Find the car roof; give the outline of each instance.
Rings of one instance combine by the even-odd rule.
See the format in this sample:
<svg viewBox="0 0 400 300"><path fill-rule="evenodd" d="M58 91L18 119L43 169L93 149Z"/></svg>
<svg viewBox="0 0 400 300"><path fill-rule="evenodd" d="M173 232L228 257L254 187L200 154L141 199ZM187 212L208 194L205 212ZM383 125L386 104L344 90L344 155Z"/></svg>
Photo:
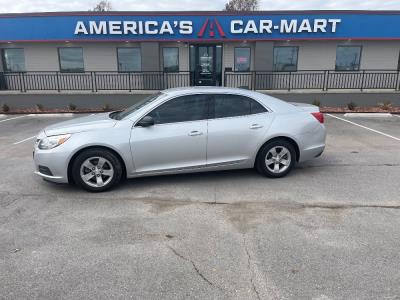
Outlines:
<svg viewBox="0 0 400 300"><path fill-rule="evenodd" d="M210 86L195 86L193 87L180 87L167 89L162 91L164 93L170 95L181 95L191 93L224 93L243 94L251 93L253 92L245 89L233 88L224 87Z"/></svg>
<svg viewBox="0 0 400 300"><path fill-rule="evenodd" d="M213 94L211 93L222 94L230 94L243 95L257 100L263 102L265 106L276 112L281 111L291 111L296 110L293 106L286 102L277 98L258 92L253 91L245 89L224 87L208 86L198 86L196 87L181 87L168 89L161 91L163 93L167 95L172 97L191 94L202 93Z"/></svg>

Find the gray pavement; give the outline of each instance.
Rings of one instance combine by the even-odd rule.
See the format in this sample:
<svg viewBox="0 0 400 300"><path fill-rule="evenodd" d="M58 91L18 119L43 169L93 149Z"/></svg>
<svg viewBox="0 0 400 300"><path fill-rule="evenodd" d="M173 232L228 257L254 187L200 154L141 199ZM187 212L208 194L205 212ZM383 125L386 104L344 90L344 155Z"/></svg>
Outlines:
<svg viewBox="0 0 400 300"><path fill-rule="evenodd" d="M47 183L33 175L32 150L33 139L17 143L34 135L43 127L70 117L28 116L3 122L9 116L0 118L0 168L3 173L0 184L0 299L104 299L108 298L161 299L400 299L400 197L399 193L400 171L400 142L396 140L327 116L328 139L326 152L316 160L298 165L288 177L277 180L267 179L250 170L155 177L128 180L111 192L96 194L87 193L72 186ZM345 118L359 124L400 138L400 117L386 118Z"/></svg>

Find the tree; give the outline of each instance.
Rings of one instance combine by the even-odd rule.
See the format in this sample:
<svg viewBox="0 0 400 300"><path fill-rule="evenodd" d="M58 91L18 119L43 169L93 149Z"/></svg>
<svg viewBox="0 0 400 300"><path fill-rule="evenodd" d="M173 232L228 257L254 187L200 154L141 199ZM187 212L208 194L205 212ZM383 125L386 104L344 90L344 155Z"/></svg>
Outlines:
<svg viewBox="0 0 400 300"><path fill-rule="evenodd" d="M100 1L93 9L92 11L101 12L111 11L112 10L112 6L110 1Z"/></svg>
<svg viewBox="0 0 400 300"><path fill-rule="evenodd" d="M225 4L225 11L254 11L258 9L258 0L229 0L229 2Z"/></svg>

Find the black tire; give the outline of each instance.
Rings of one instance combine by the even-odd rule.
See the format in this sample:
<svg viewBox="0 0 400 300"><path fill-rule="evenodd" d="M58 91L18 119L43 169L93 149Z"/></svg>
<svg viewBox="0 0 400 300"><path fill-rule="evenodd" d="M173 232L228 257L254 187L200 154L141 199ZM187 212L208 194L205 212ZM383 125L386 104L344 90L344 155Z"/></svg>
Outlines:
<svg viewBox="0 0 400 300"><path fill-rule="evenodd" d="M120 161L116 155L110 151L105 149L97 148L93 148L91 149L85 150L76 157L72 164L72 176L75 183L79 186L88 191L93 192L103 192L112 188L120 182L123 172L123 168ZM103 158L106 160L104 167L109 169L108 171L113 170L113 176L106 176L100 175L101 179L105 179L104 186L92 186L88 183L83 180L81 176L81 169L82 165L89 159L95 159L91 161L97 169L97 166L94 162L96 157ZM93 180L100 176L98 175L93 176ZM106 170L108 170L104 169L104 174Z"/></svg>
<svg viewBox="0 0 400 300"><path fill-rule="evenodd" d="M267 143L263 146L259 152L257 157L255 166L258 172L268 177L273 178L280 178L286 176L291 170L296 162L296 153L295 148L292 143L286 140L282 139L277 139ZM270 169L272 165L275 166L275 162L271 163L268 167L266 161L267 161L267 153L271 158L271 153L268 152L276 147L279 149L283 150L282 146L287 149L290 155L290 161L286 168L280 172L276 173L271 171ZM285 167L286 165L279 163L279 167ZM284 155L284 159L289 157L288 155ZM284 162L287 163L287 159ZM269 160L273 158L268 159Z"/></svg>

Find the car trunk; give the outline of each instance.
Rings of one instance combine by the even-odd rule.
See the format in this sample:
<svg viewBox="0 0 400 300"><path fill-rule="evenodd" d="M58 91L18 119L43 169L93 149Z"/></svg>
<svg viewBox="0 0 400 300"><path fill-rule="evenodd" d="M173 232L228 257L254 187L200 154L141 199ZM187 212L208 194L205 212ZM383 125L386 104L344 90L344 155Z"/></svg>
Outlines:
<svg viewBox="0 0 400 300"><path fill-rule="evenodd" d="M292 102L288 102L291 104L295 106L301 110L307 112L320 112L319 107L311 104L304 103Z"/></svg>

